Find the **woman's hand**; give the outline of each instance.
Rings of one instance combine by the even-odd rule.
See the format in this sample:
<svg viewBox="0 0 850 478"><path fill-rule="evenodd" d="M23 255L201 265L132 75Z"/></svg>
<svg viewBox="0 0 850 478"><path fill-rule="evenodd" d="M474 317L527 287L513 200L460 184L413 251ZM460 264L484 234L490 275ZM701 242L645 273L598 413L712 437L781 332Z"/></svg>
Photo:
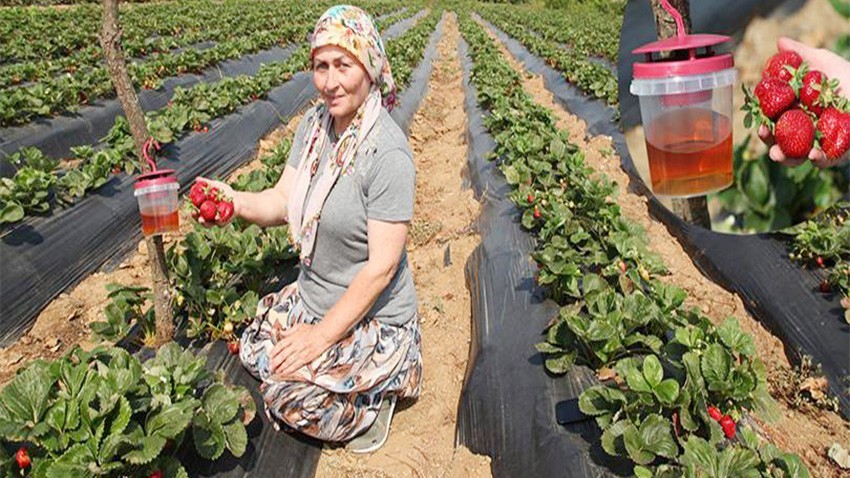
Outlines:
<svg viewBox="0 0 850 478"><path fill-rule="evenodd" d="M271 353L270 368L271 375L279 380L295 380L299 378L294 374L297 370L313 361L334 344L335 342L320 325L299 323L280 332L278 341L274 346Z"/></svg>
<svg viewBox="0 0 850 478"><path fill-rule="evenodd" d="M197 177L195 182L204 181L209 187L218 189L224 196L232 200L234 210L232 216L225 222L219 222L217 223L205 221L201 216L197 216L197 221L203 226L209 228L217 225L222 227L228 224L239 215L240 207L240 195L231 186L221 181L214 180L201 177Z"/></svg>
<svg viewBox="0 0 850 478"><path fill-rule="evenodd" d="M810 69L821 71L829 78L839 80L839 91L846 96L850 91L850 62L829 50L810 47L802 43L783 37L778 40L777 45L779 51L796 51L808 65ZM759 138L770 147L769 156L772 160L787 166L796 167L809 160L816 166L820 168L830 167L847 161L850 156L850 152L839 158L829 160L821 149L813 148L805 158L789 158L784 154L779 146L775 144L774 138L768 127L761 125L758 132Z"/></svg>

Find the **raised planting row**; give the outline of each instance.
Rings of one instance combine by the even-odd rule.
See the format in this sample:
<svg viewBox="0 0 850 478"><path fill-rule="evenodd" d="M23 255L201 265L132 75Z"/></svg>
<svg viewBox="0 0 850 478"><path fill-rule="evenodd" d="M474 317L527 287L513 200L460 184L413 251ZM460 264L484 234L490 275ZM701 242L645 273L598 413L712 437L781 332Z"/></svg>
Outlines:
<svg viewBox="0 0 850 478"><path fill-rule="evenodd" d="M246 426L256 416L255 403L246 388L223 385L222 378L205 369L205 358L183 350L174 342L161 347L155 357L143 363L123 349L112 347L99 347L88 353L77 347L53 362L36 361L20 372L0 393L0 470L3 476L27 476L35 478L104 477L135 476L169 478L189 477L175 455L184 445L194 447L198 454L209 460L216 460L227 451L238 457L245 452L248 441Z"/></svg>
<svg viewBox="0 0 850 478"><path fill-rule="evenodd" d="M315 19L332 3L326 2L312 3L306 8L296 3L276 3L281 10L268 12L268 2L260 2L246 14L250 17L275 19L265 30L265 21L257 20L256 28L237 29L225 39L206 49L189 48L179 51L151 55L140 61L128 63L128 72L135 86L154 89L160 87L163 79L186 73L194 73L226 60L236 58L278 45L284 45L304 39L312 29ZM113 96L114 90L108 70L104 64L99 64L77 69L70 73L44 78L35 83L0 90L0 125L24 124L36 117L48 116L65 111L73 111L100 98ZM396 0L367 2L367 8L376 16L400 9L401 3ZM239 18L243 15L240 2L230 8L232 18ZM100 55L99 50L92 55Z"/></svg>
<svg viewBox="0 0 850 478"><path fill-rule="evenodd" d="M127 58L137 58L165 53L176 48L189 47L202 42L209 43L223 41L278 29L293 22L281 15L281 9L270 13L267 4L261 5L251 2L241 3L227 2L220 4L205 2L174 5L166 4L150 12L144 21L149 21L150 17L162 17L155 27L159 30L172 29L165 34L141 30L142 25L135 23L137 10L124 8L122 20L126 20L128 30L122 38L122 48ZM64 73L76 75L78 71L100 65L103 59L97 37L84 47L57 58L36 57L30 60L21 60L0 66L0 89L23 83L35 82ZM58 25L42 24L28 27L33 30L30 34L39 35L58 27ZM100 26L100 18L82 19L91 25L84 26L95 34ZM18 32L26 32L26 27L17 27ZM175 18L180 18L179 24L172 24ZM9 23L13 23L15 19L8 19Z"/></svg>
<svg viewBox="0 0 850 478"><path fill-rule="evenodd" d="M485 8L480 13L485 19L518 41L536 55L542 58L551 66L562 73L567 80L585 93L599 99L616 108L618 101L617 97L618 93L617 79L614 73L607 68L590 60L587 56L576 51L563 48L555 41L547 40L531 32L514 18L508 11Z"/></svg>
<svg viewBox="0 0 850 478"><path fill-rule="evenodd" d="M131 174L138 170L138 161L127 121L119 116L101 146L85 145L72 148L74 167L60 169L58 161L48 158L35 148L25 148L11 156L10 160L17 169L12 178L0 178L0 224L17 222L29 215L48 213L56 202L70 206L91 191L101 187L115 174L126 173ZM162 144L169 144L182 134L191 130L202 131L212 119L231 113L239 106L258 100L274 88L288 81L295 73L307 69L309 49L306 44L300 47L286 60L263 65L254 76L229 77L214 83L199 83L189 89L177 88L167 108L146 112L146 118L151 135ZM405 45L424 41L439 19L433 12L403 37ZM403 85L410 71L405 61L399 61L398 84ZM402 55L406 61L406 49L389 52Z"/></svg>
<svg viewBox="0 0 850 478"><path fill-rule="evenodd" d="M3 66L19 62L47 59L57 59L97 47L101 8L95 3L72 8L60 9L5 8L0 11L0 50L2 54L0 62ZM195 1L164 3L157 5L131 5L121 8L122 18L126 20L124 45L132 49L141 44L149 37L176 36L181 25L185 25L186 31L191 31L195 19L201 16L200 11L196 16L195 11L202 9L203 2ZM169 14L177 14L181 17L169 18Z"/></svg>
<svg viewBox="0 0 850 478"><path fill-rule="evenodd" d="M479 104L491 114L483 122L496 142L495 153L507 181L514 187L509 197L523 210L521 225L538 241L533 256L539 268L536 279L562 308L537 349L546 356L546 369L561 375L578 363L611 377L608 382L585 389L578 401L583 412L594 417L602 431L601 446L610 455L626 457L634 463L634 474L641 478L653 476L725 476L723 470L734 470L736 476L809 476L800 458L763 441L740 419L752 412L766 419L776 416L776 406L767 389L765 364L757 357L754 342L732 318L717 326L698 310L685 308L686 292L659 279L666 272L661 259L649 252L644 229L624 218L613 198L617 186L584 164L583 152L569 142L568 133L557 128L552 112L535 103L523 89L523 79L510 67L484 29L467 14L459 22L474 64L471 81L477 87Z"/></svg>
<svg viewBox="0 0 850 478"><path fill-rule="evenodd" d="M237 220L224 227L206 228L196 224L193 231L167 251L169 269L172 273L172 284L176 292L173 304L175 316L187 318L187 335L191 337L235 339L234 330L239 331L254 314L260 292L275 288L276 281L288 262L295 257L291 250L286 227L262 228ZM138 323L148 337L153 331L153 310L142 308L149 290L142 288L128 288L114 283L110 292L111 302L105 310L105 321L93 324L92 329L96 336L104 340L117 341L129 333L132 324ZM408 32L396 39L387 42L386 47L394 68L401 73L398 82L400 92L407 86L411 71L421 62L430 36L442 15L442 10L435 10ZM236 190L259 191L273 186L280 177L289 155L292 138L286 138L261 160L262 168L239 176L231 185Z"/></svg>
<svg viewBox="0 0 850 478"><path fill-rule="evenodd" d="M540 35L543 39L565 44L581 55L603 57L616 65L618 57L619 41L624 11L601 11L598 6L576 2L562 9L554 10L516 6L507 7L503 5L496 7L492 5L481 6L480 10L510 16L517 23Z"/></svg>

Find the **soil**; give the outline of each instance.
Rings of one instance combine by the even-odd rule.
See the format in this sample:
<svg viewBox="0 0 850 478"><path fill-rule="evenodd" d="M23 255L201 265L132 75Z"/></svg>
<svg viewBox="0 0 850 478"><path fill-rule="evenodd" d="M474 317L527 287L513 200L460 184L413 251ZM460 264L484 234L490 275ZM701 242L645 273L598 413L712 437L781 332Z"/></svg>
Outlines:
<svg viewBox="0 0 850 478"><path fill-rule="evenodd" d="M480 207L470 190L463 187L463 171L466 164L467 146L465 139L466 125L461 68L457 52L458 29L454 16L446 18L427 94L412 124L410 138L416 164L417 176L414 222L408 251L420 305L419 309L422 331L424 382L420 399L395 413L388 441L381 449L370 455L354 455L340 448L324 448L316 477L356 476L373 477L490 477L490 458L473 454L465 448L454 444L457 409L468 355L471 321L471 302L465 283L464 268L467 259L479 242L479 237L471 231ZM444 262L445 250L450 250L450 266Z"/></svg>
<svg viewBox="0 0 850 478"><path fill-rule="evenodd" d="M691 259L663 224L650 216L646 198L625 187L630 181L626 172L621 169L620 157L613 153L612 138L603 135L593 136L588 135L585 122L565 109L545 86L544 78L528 73L490 31L492 38L497 41L503 54L517 71L525 76L525 89L540 104L552 110L558 119L558 127L568 130L571 140L583 150L587 164L621 186L615 200L627 218L641 225L646 231L651 248L662 257L671 272L663 279L684 289L688 294L687 305L698 307L717 324L731 316L738 320L743 330L754 338L758 355L770 369L791 368L781 341L767 330L747 312L740 297L724 289L703 276ZM782 449L798 454L806 463L812 477L842 477L842 472L827 456L827 451L833 443L850 443L850 425L836 413L812 408L805 414L779 401L779 419L772 423L757 422L766 437Z"/></svg>

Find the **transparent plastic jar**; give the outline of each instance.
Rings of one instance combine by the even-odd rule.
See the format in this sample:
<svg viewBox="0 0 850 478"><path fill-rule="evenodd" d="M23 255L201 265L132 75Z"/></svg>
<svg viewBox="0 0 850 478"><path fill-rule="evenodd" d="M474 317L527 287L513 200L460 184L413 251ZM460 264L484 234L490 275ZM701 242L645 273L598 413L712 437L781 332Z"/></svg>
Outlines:
<svg viewBox="0 0 850 478"><path fill-rule="evenodd" d="M730 54L714 55L710 49L711 45L724 38L716 35L694 35L686 37L663 40L634 51L647 54L648 62L634 64L635 75L629 91L639 97L641 116L644 129L652 190L655 195L667 197L687 197L700 196L727 188L733 181L732 94L738 77ZM678 49L690 50L688 59L669 61L651 61L651 52ZM708 52L698 56L695 51L708 46Z"/></svg>
<svg viewBox="0 0 850 478"><path fill-rule="evenodd" d="M179 185L172 171L157 171L137 178L134 195L137 199L142 221L142 230L145 237L169 232L176 232L179 228L179 218L178 214L179 202L178 193Z"/></svg>

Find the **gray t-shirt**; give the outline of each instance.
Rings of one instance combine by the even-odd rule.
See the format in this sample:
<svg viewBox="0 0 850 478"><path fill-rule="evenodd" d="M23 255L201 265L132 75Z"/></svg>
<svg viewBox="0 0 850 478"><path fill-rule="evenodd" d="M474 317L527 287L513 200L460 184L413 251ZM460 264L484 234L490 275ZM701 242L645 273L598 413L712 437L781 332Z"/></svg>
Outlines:
<svg viewBox="0 0 850 478"><path fill-rule="evenodd" d="M367 219L395 222L410 221L413 215L415 183L415 168L407 138L385 109L382 109L377 123L359 148L352 167L340 174L323 207L316 235L312 262L310 267L301 262L298 283L301 297L308 312L322 318L344 294L356 275L368 260ZM402 324L414 317L417 309L417 299L406 251L402 253L396 274L377 300L367 315L388 324ZM288 161L289 166L297 167L301 157L308 118L315 110L310 109L297 129ZM317 174L310 189L324 170L324 165L332 154L331 137L326 143Z"/></svg>

